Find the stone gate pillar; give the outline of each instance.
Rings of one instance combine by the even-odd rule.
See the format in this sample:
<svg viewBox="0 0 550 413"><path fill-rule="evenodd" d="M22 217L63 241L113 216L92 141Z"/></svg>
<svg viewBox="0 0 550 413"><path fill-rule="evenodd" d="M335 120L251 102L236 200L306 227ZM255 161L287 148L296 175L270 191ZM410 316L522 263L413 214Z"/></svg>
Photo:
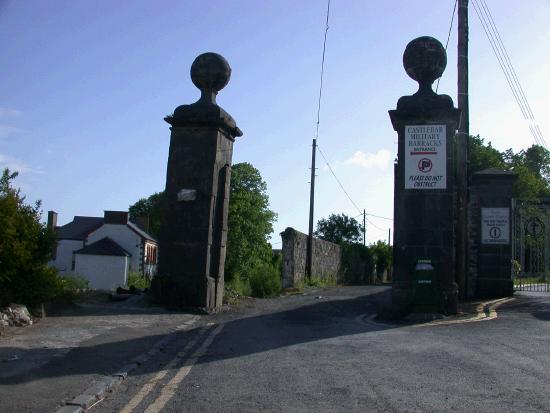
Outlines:
<svg viewBox="0 0 550 413"><path fill-rule="evenodd" d="M224 57L214 53L206 53L197 57L191 66L191 80L201 91L201 98L194 104L178 106L171 115L164 119L171 125L171 133L165 192L165 201L160 239L159 274L154 290L163 302L172 307L198 307L210 311L221 307L224 287L224 265L226 248L229 189L233 142L242 133L231 116L216 103L217 92L227 85L232 70Z"/></svg>
<svg viewBox="0 0 550 413"><path fill-rule="evenodd" d="M517 173L493 168L489 168L472 174L472 180L470 206L470 223L471 227L470 250L470 268L468 284L468 298L491 298L511 296L513 292L512 268L511 264L512 256L512 189L517 177Z"/></svg>
<svg viewBox="0 0 550 413"><path fill-rule="evenodd" d="M447 63L446 52L439 41L431 37L421 37L411 41L407 46L403 56L403 64L408 75L419 83L419 89L413 96L403 96L398 100L397 109L389 111L393 128L398 134L398 154L394 180L394 277L392 295L394 309L403 314L414 309L418 304L430 304L433 309L445 313L457 313L457 288L455 280L455 218L456 214L455 181L455 135L458 125L460 113L449 96L436 94L432 89L432 83L442 75ZM419 270L426 270L423 280L418 281ZM422 301L418 295L422 289L424 297Z"/></svg>

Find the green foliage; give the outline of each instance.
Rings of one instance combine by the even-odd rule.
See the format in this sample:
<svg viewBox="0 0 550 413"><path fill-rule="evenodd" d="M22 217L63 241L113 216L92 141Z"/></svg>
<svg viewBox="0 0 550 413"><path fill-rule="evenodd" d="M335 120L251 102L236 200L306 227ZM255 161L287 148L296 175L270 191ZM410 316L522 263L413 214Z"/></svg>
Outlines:
<svg viewBox="0 0 550 413"><path fill-rule="evenodd" d="M376 272L378 277L380 277L386 269L390 268L392 261L392 248L386 242L378 240L375 244L370 244L369 248L372 254L374 262L376 265Z"/></svg>
<svg viewBox="0 0 550 413"><path fill-rule="evenodd" d="M129 207L129 216L131 221L136 222L138 218L143 217L147 218L149 222L149 226L148 233L155 237L159 237L160 233L162 214L164 199L164 191L153 194L147 198L142 198Z"/></svg>
<svg viewBox="0 0 550 413"><path fill-rule="evenodd" d="M228 282L227 285L241 296L247 297L252 295L252 291L250 285L249 279L242 279L239 274L235 274Z"/></svg>
<svg viewBox="0 0 550 413"><path fill-rule="evenodd" d="M339 244L344 242L349 243L354 243L362 240L363 232L363 227L356 219L343 214L332 214L326 219L321 219L317 222L317 226L314 235L327 241Z"/></svg>
<svg viewBox="0 0 550 413"><path fill-rule="evenodd" d="M342 243L341 246L342 259L341 268L344 283L349 284L363 284L370 281L370 278L374 270L375 259L371 248L360 244L354 244Z"/></svg>
<svg viewBox="0 0 550 413"><path fill-rule="evenodd" d="M141 290L150 288L151 281L141 273L139 272L133 271L129 271L127 279L127 286L128 288L133 286L137 289L141 289Z"/></svg>
<svg viewBox="0 0 550 413"><path fill-rule="evenodd" d="M62 287L64 291L78 293L86 291L90 289L90 284L88 279L81 275L77 274L68 274L59 276L60 282Z"/></svg>
<svg viewBox="0 0 550 413"><path fill-rule="evenodd" d="M231 173L230 198L228 214L228 227L227 252L225 266L225 279L231 281L237 274L243 282L247 280L252 269L271 261L271 247L267 240L273 229L272 225L276 217L275 213L268 208L269 204L266 184L262 179L258 170L248 163L238 163L233 166Z"/></svg>
<svg viewBox="0 0 550 413"><path fill-rule="evenodd" d="M12 187L12 181L17 177L17 173L4 169L0 181L0 304L5 304L10 301L21 303L32 306L44 302L52 300L61 290L61 285L55 269L50 268L46 265L50 258L56 242L54 233L44 225L40 223L40 201L33 206L25 204L25 198L20 194L20 190Z"/></svg>
<svg viewBox="0 0 550 413"><path fill-rule="evenodd" d="M478 136L470 136L470 165L471 173L489 168L497 168L512 171L518 174L518 178L515 183L513 189L513 196L517 198L526 199L532 199L541 197L550 196L550 151L539 145L533 145L526 150L515 153L511 149L501 152L492 147L490 141L486 146L483 139Z"/></svg>
<svg viewBox="0 0 550 413"><path fill-rule="evenodd" d="M337 281L336 277L327 277L323 278L316 276L312 276L311 278L305 277L301 279L296 283L295 288L300 291L307 288L322 288L332 286L337 286Z"/></svg>
<svg viewBox="0 0 550 413"><path fill-rule="evenodd" d="M249 275L249 281L251 292L254 297L271 297L279 293L281 289L281 273L271 263L260 263L251 269Z"/></svg>
<svg viewBox="0 0 550 413"><path fill-rule="evenodd" d="M503 154L496 149L492 147L491 142L488 142L486 146L483 139L478 135L476 136L470 136L470 166L471 172L475 172L490 168L506 169L506 165L503 158Z"/></svg>

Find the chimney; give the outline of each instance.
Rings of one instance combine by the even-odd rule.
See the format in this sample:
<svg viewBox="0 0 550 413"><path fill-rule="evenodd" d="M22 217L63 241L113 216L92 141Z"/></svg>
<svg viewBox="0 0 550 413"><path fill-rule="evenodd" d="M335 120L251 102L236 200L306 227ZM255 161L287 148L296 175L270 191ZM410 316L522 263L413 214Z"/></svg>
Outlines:
<svg viewBox="0 0 550 413"><path fill-rule="evenodd" d="M104 211L104 224L126 225L128 222L128 212L126 211Z"/></svg>
<svg viewBox="0 0 550 413"><path fill-rule="evenodd" d="M48 211L47 226L47 228L52 229L50 230L55 231L55 229L57 226L57 216L58 216L57 212L56 212L52 210L50 211Z"/></svg>

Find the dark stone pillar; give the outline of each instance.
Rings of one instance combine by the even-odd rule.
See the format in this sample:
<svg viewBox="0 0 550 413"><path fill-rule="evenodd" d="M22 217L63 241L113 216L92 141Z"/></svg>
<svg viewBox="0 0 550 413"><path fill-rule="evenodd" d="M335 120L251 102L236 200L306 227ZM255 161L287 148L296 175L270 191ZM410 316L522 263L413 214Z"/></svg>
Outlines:
<svg viewBox="0 0 550 413"><path fill-rule="evenodd" d="M394 243L393 306L395 311L404 314L415 309L420 303L416 291L419 286L415 277L417 260L429 260L433 266L432 281L420 287L427 289L432 301L429 306L431 310L449 313L457 313L457 285L455 281L455 222L456 208L455 185L455 134L461 114L449 96L436 94L432 89L431 84L442 75L446 65L446 53L440 42L430 37L420 37L410 42L404 52L403 63L407 74L419 83L419 90L413 96L404 96L399 99L396 110L389 111L393 127L398 134L398 157L395 170L394 209Z"/></svg>
<svg viewBox="0 0 550 413"><path fill-rule="evenodd" d="M164 303L172 307L197 307L210 311L219 308L222 304L224 281L224 267L227 233L227 220L232 150L235 137L242 135L233 118L216 103L216 93L228 84L231 72L230 66L222 56L214 53L205 53L196 58L191 68L191 80L201 91L201 98L194 104L178 106L172 115L164 118L171 126L171 134L165 193L165 203L160 240L159 275L154 290Z"/></svg>
<svg viewBox="0 0 550 413"><path fill-rule="evenodd" d="M472 232L470 242L470 255L471 259L468 297L489 298L504 297L513 295L513 283L511 275L512 245L512 188L517 177L515 173L494 168L473 173L472 178L470 208L470 220Z"/></svg>

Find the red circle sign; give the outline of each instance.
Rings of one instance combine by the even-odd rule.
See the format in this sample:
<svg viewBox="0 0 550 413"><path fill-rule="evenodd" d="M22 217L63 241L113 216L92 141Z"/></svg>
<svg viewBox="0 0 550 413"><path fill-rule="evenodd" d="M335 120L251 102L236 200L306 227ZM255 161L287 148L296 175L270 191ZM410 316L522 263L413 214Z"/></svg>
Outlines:
<svg viewBox="0 0 550 413"><path fill-rule="evenodd" d="M431 171L433 166L432 162L430 159L426 158L423 158L419 160L418 165L418 169L420 172L427 173Z"/></svg>

